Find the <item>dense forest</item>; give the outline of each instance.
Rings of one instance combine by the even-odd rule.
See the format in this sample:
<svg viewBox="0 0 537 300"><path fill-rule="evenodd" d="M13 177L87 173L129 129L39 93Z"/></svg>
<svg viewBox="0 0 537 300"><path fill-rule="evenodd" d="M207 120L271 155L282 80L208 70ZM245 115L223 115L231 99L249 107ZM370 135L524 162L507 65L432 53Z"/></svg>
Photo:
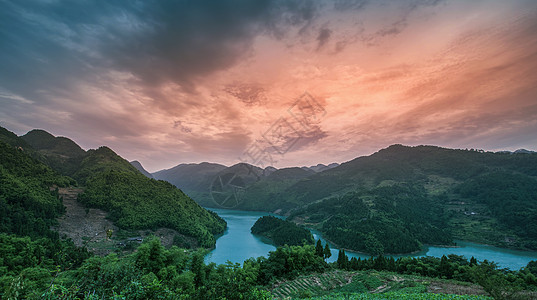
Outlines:
<svg viewBox="0 0 537 300"><path fill-rule="evenodd" d="M307 229L301 227L292 222L288 221L272 216L264 216L259 218L251 228L252 233L264 236L272 240L273 243L277 246L282 246L287 245L292 246L296 245L313 244L314 240L311 232Z"/></svg>
<svg viewBox="0 0 537 300"><path fill-rule="evenodd" d="M196 240L196 247L214 247L214 235L223 231L227 224L216 214L203 209L180 190L166 182L147 178L107 147L77 153L76 158L61 155L67 149L77 149L69 139L52 137L38 130L22 139L1 127L0 134L0 295L3 299L270 299L285 292L291 298L318 296L332 298L359 298L393 282L409 281L410 287L397 284L385 295L394 299L428 297L427 282L445 280L455 285L476 284L497 299L532 299L537 291L537 262L532 262L518 272L500 269L492 262L471 260L458 256L393 259L380 254L414 251L424 244L449 244L455 231L451 220L470 216L467 210L448 209L462 202L470 203L469 209L497 221L499 229L516 235L516 247L535 248L536 229L522 224L534 224L536 187L531 156L502 154L501 159L494 155L469 151L464 174L452 174L434 159L430 161L405 157L407 166L421 164L420 170L434 170L435 178L415 170L410 172L396 167L389 172L377 169L375 178L365 176L362 169L350 178L362 184L335 196L330 191L336 184L318 188L319 194L291 211L288 219L317 228L336 244L378 255L366 260L348 259L341 250L336 263L326 263L331 251L319 242L314 247L311 233L292 222L272 217L262 217L252 228L252 232L270 237L279 247L266 257L252 258L241 264L204 264L205 249L186 250L175 246L165 248L158 237L149 237L133 251L118 251L106 256L95 256L50 229L65 211L57 188L79 185L85 190L78 198L85 206L104 209L119 227L128 230L170 228ZM295 292L278 287L284 283L302 282L306 276L321 276L346 271L342 285L310 290L303 285ZM276 198L278 179L301 185L311 181L324 172L311 176L294 168L269 175ZM383 153L388 166L397 154ZM494 169L477 167L475 161L485 162ZM460 299L487 299L469 296Z"/></svg>
<svg viewBox="0 0 537 300"><path fill-rule="evenodd" d="M317 229L324 233L327 238L336 244L347 249L352 249L376 255L386 253L406 253L419 250L423 244L452 245L452 238L446 229L446 222L442 217L442 209L428 201L423 190L406 185L395 185L381 187L371 190L348 193L341 197L334 197L318 202L296 211L288 218L292 220L301 220L310 224L318 224Z"/></svg>
<svg viewBox="0 0 537 300"><path fill-rule="evenodd" d="M269 211L290 216L289 220L317 229L327 238L339 246L373 254L384 253L408 253L419 249L424 244L451 245L454 238L510 248L535 250L536 227L520 224L537 224L537 191L537 153L496 153L473 150L458 150L429 146L410 147L399 145L394 145L368 156L360 157L334 168L310 175L292 168L279 170L261 178L244 189L241 202L237 208ZM286 176L273 176L281 171Z"/></svg>

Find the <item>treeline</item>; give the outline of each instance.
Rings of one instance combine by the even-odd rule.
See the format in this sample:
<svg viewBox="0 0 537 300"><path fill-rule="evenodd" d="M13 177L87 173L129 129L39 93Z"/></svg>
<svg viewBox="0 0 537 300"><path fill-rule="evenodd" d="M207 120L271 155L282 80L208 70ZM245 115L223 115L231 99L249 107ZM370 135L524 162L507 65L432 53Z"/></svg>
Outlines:
<svg viewBox="0 0 537 300"><path fill-rule="evenodd" d="M188 252L176 247L165 249L157 237L147 239L134 253L121 257L114 253L104 257L90 257L77 269L55 273L34 271L31 275L20 279L20 284L12 285L1 296L7 298L17 295L22 298L65 299L218 299L272 299L271 294L265 289L266 285L282 279L295 279L298 275L316 272L322 272L329 267L320 256L316 256L314 246L286 246L269 253L267 258L248 259L242 265L230 263L219 265L212 263L204 264L205 249L194 252Z"/></svg>
<svg viewBox="0 0 537 300"><path fill-rule="evenodd" d="M87 206L99 208L109 212L109 216L118 227L130 230L149 229L155 229L162 227L174 229L183 234L196 238L198 246L209 248L215 246L215 239L214 235L223 232L226 227L226 222L217 215L202 208L177 188L169 183L148 178L138 172L130 172L111 170L107 170L95 174L87 179L85 191L77 199Z"/></svg>
<svg viewBox="0 0 537 300"><path fill-rule="evenodd" d="M314 240L311 232L307 229L301 227L292 222L288 221L272 216L264 216L259 218L251 228L252 233L264 236L272 240L276 246L280 246L287 245L291 246L296 245L313 244Z"/></svg>
<svg viewBox="0 0 537 300"><path fill-rule="evenodd" d="M537 290L537 262L532 262L518 272L500 269L492 262L479 262L473 258L469 260L457 255L444 256L440 258L429 257L393 259L389 257L379 256L363 260L353 258L349 260L344 251L340 251L337 262L328 264L323 260L326 256L320 245L317 250L313 245L279 247L274 251L270 252L267 258L261 257L248 259L242 265L230 263L220 265L204 263L205 250L188 252L176 247L165 249L157 237L149 238L132 254L120 256L114 253L104 257L92 257L87 259L77 268L51 272L36 268L28 268L23 270L18 277L14 278L0 296L8 298L18 294L18 297L52 299L105 299L109 298L122 299L273 299L267 288L282 280L293 280L299 276L328 271L335 268L354 271L373 270L384 271L435 278L452 279L481 285L489 294L497 299L503 299Z"/></svg>
<svg viewBox="0 0 537 300"><path fill-rule="evenodd" d="M326 238L343 248L351 249L375 255L387 253L407 253L421 249L422 244L452 245L453 241L448 230L442 229L447 227L441 207L427 199L425 191L421 188L405 184L396 184L363 191L348 193L341 197L334 197L310 205L293 213L289 218L304 217L307 223L316 224Z"/></svg>

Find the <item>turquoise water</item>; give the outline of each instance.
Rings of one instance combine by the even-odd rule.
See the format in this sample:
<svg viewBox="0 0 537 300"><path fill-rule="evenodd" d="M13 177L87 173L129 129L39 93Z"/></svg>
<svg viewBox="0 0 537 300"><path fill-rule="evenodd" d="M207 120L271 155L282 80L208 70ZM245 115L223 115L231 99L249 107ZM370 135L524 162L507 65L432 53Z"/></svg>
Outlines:
<svg viewBox="0 0 537 300"><path fill-rule="evenodd" d="M267 256L268 252L277 249L268 241L250 233L250 229L258 218L262 216L273 215L265 212L258 212L240 211L220 209L209 209L214 211L227 221L228 228L224 234L217 239L216 248L205 257L206 262L214 262L218 264L224 263L228 261L241 263L245 260L251 257ZM394 255L395 258L406 256L416 257L429 256L440 257L443 255L453 254L465 256L468 259L473 256L480 261L487 259L487 260L496 262L501 268L508 268L513 270L517 270L527 265L530 260L537 260L537 252L533 252L512 250L462 241L455 241L459 247L455 248L451 247L438 247L434 246L426 247L420 252L409 255ZM369 255L347 251L346 254L350 257L368 258ZM332 255L328 261L336 261L338 253L338 248L331 247ZM320 238L324 245L326 242L318 232L312 231L316 240Z"/></svg>

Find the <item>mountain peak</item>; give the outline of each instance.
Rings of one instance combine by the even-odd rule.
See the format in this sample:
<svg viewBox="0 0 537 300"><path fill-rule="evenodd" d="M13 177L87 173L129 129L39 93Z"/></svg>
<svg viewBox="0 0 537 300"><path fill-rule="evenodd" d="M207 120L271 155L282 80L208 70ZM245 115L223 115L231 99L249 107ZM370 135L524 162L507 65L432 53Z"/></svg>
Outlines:
<svg viewBox="0 0 537 300"><path fill-rule="evenodd" d="M149 178L155 178L146 170L145 169L139 161L135 160L136 161L132 161L129 163L133 166L144 175Z"/></svg>

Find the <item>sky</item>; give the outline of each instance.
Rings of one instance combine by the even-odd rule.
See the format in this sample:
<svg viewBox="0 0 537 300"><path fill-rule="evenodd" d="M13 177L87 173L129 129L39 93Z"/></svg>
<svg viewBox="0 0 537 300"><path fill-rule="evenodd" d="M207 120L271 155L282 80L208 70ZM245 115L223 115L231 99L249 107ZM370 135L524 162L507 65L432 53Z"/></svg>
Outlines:
<svg viewBox="0 0 537 300"><path fill-rule="evenodd" d="M182 163L213 162L231 165L240 162L279 167L312 165L347 161L359 156L371 154L392 144L417 145L435 145L449 148L497 150L537 149L537 1L463 0L332 0L236 0L120 1L0 0L0 125L20 135L38 127L58 136L67 136L86 149L107 145L126 159L139 161L152 172Z"/></svg>

